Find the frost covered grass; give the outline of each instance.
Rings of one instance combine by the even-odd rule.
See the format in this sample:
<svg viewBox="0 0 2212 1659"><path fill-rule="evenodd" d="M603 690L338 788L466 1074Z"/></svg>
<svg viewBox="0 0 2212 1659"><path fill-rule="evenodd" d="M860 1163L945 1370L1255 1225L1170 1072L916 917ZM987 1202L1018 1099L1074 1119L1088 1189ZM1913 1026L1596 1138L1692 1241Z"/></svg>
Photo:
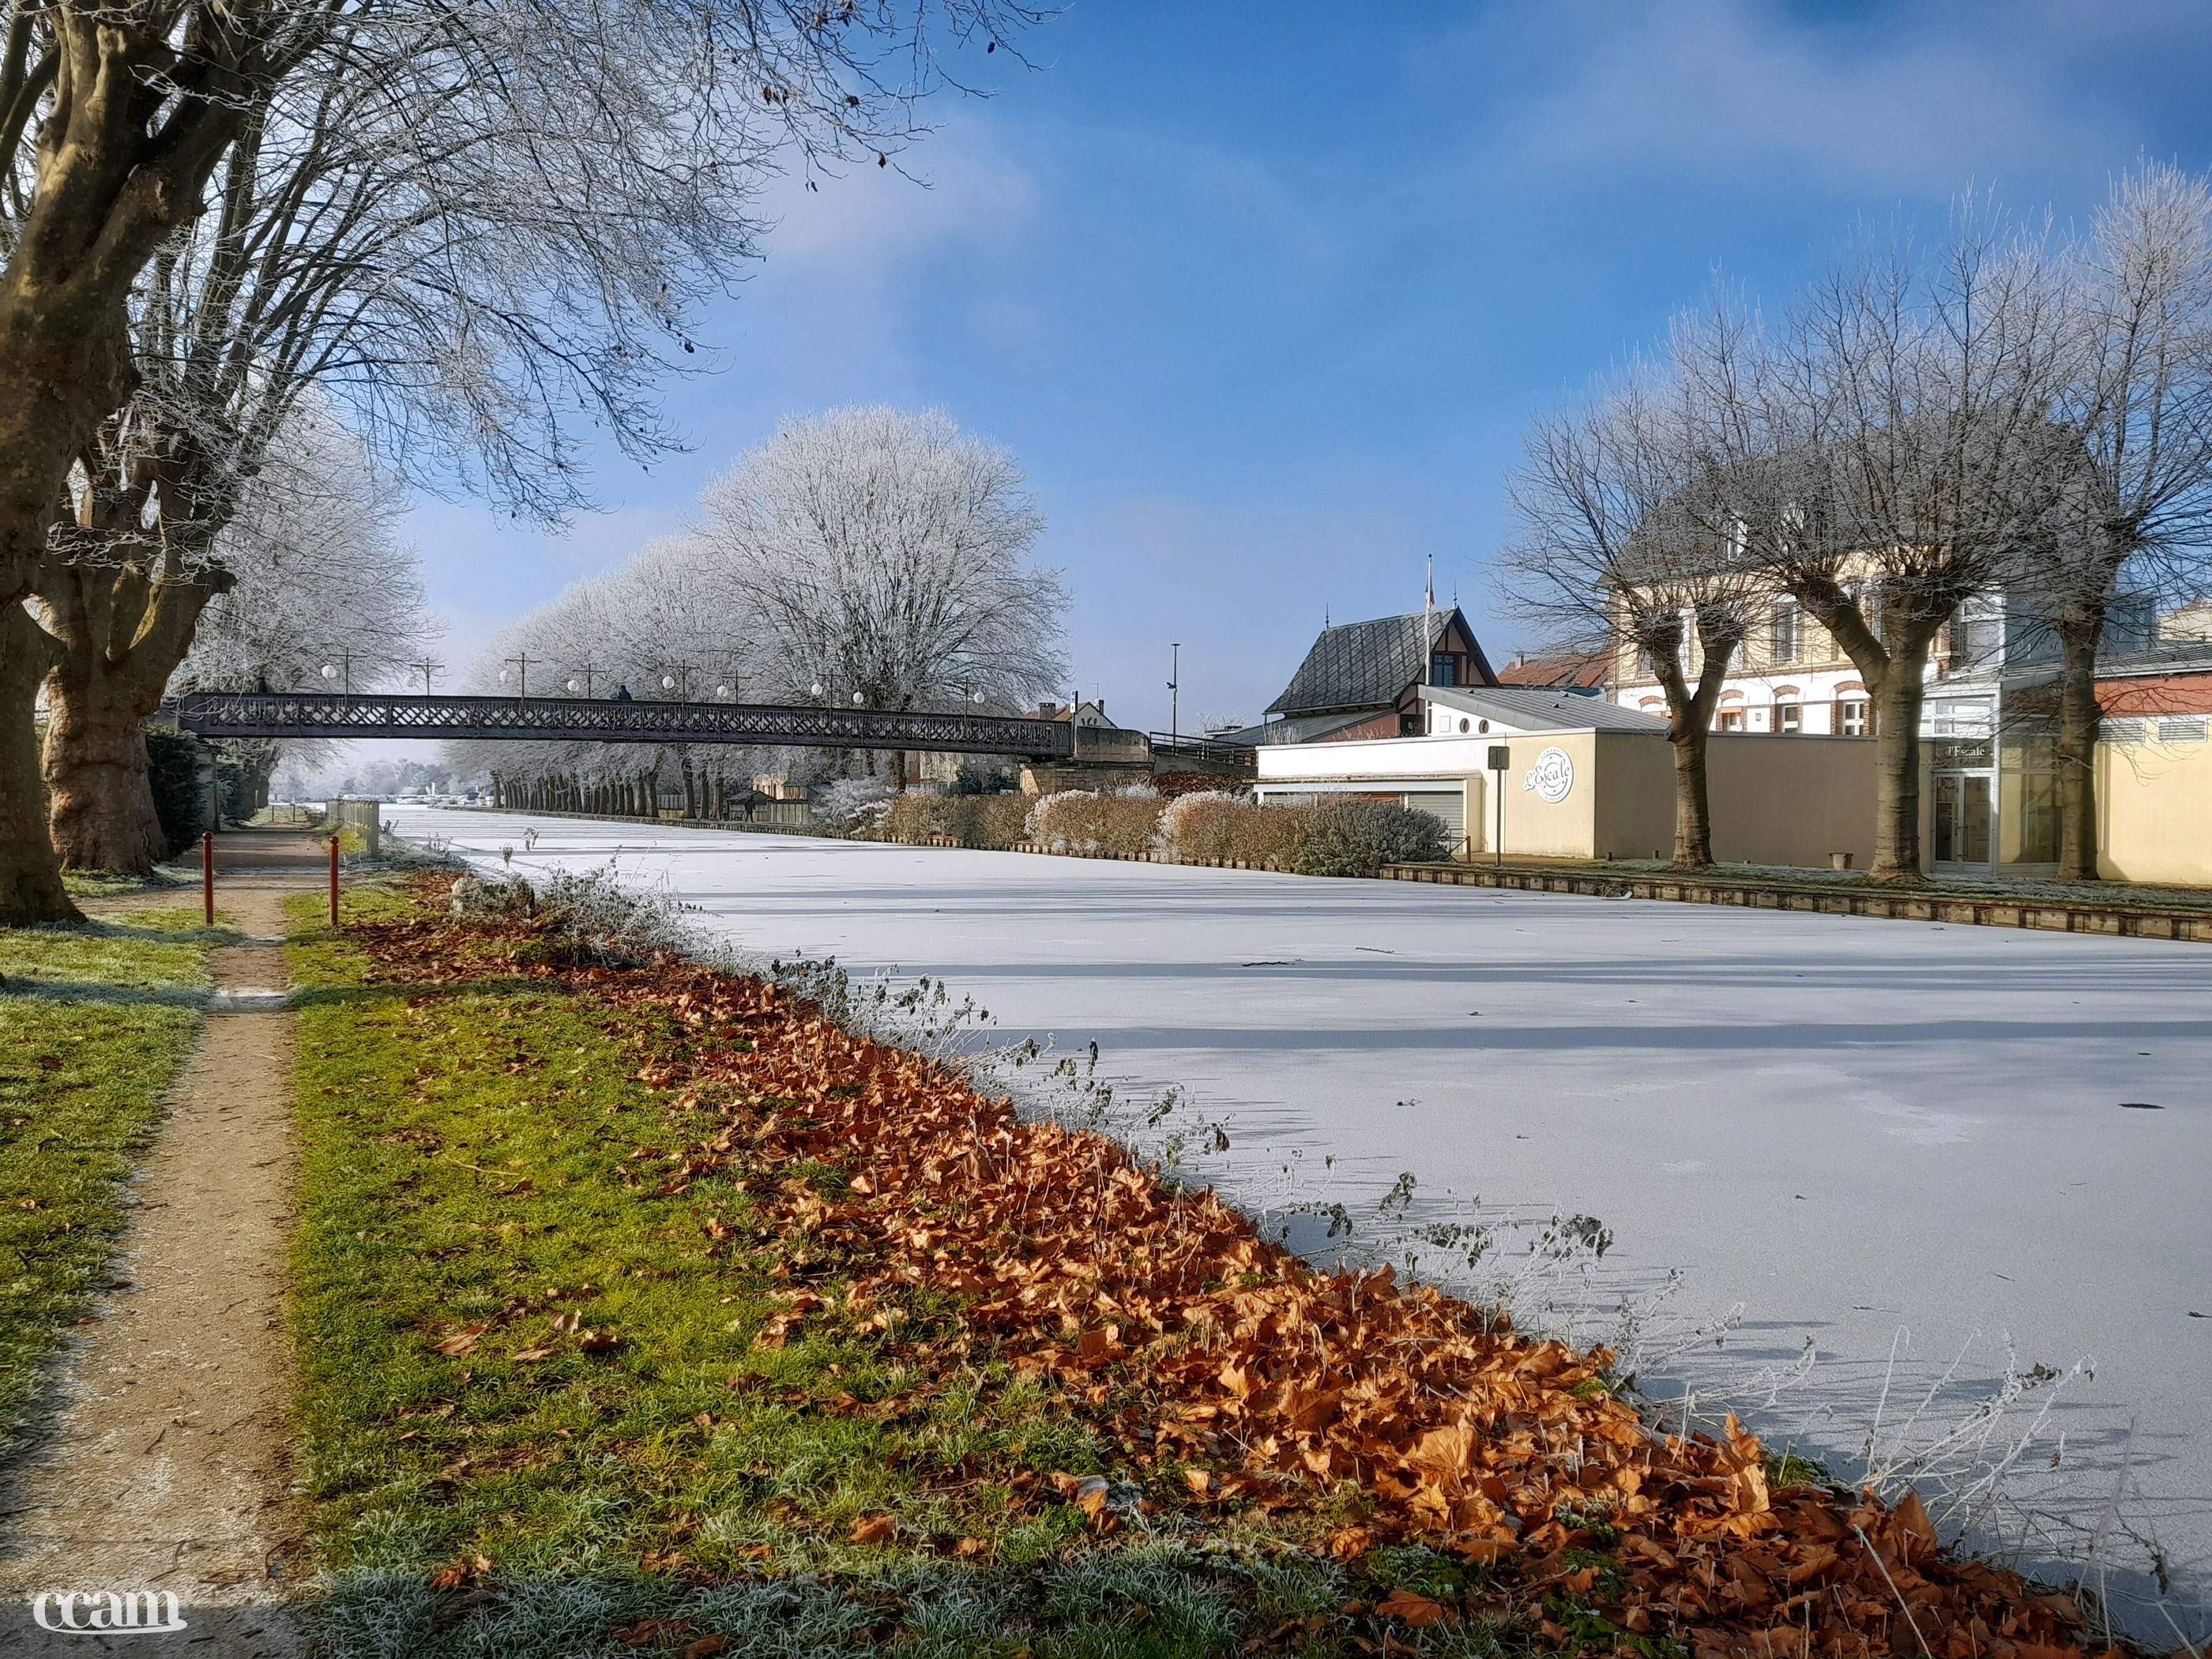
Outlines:
<svg viewBox="0 0 2212 1659"><path fill-rule="evenodd" d="M195 913L181 908L147 908L116 913L86 923L27 929L0 929L0 981L20 978L47 989L76 986L116 991L204 988L210 983L205 958L212 948L238 942L241 936L229 927L204 928Z"/></svg>

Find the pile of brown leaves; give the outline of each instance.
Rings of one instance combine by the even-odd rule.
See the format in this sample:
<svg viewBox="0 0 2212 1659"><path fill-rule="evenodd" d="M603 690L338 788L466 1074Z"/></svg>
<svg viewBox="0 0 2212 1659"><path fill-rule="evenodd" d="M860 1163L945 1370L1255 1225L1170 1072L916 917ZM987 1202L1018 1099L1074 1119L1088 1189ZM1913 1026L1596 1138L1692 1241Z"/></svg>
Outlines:
<svg viewBox="0 0 2212 1659"><path fill-rule="evenodd" d="M947 1365L989 1354L1054 1379L1147 1473L1179 1472L1188 1506L1240 1502L1296 1516L1357 1486L1365 1520L1326 1534L1330 1551L1351 1558L1376 1545L1417 1541L1488 1566L1502 1606L1581 1610L1632 1635L1674 1636L1706 1659L1900 1653L1938 1659L2055 1659L2079 1653L2080 1608L2010 1572L1944 1553L1917 1495L1891 1507L1817 1486L1771 1487L1763 1447L1731 1421L1722 1438L1657 1431L1607 1388L1604 1350L1578 1353L1429 1288L1401 1289L1389 1272L1320 1273L1270 1241L1213 1194L1172 1191L1118 1145L1095 1133L1026 1119L923 1056L846 1032L774 985L673 963L566 975L569 988L674 1017L691 1041L639 1075L714 1127L660 1162L667 1176L640 1197L675 1197L702 1171L743 1167L760 1210L786 1232L839 1243L860 1268L839 1306L796 1291L757 1340L773 1346L809 1316L829 1311L895 1335L910 1290L951 1293L961 1309L958 1335L914 1352ZM395 977L453 980L482 972L456 948L485 932L436 918L362 927L356 936ZM849 1190L828 1200L809 1182L761 1175L810 1161L848 1171ZM1382 1608L1420 1624L1456 1613L1402 1590ZM1092 1518L1112 1529L1103 1481Z"/></svg>

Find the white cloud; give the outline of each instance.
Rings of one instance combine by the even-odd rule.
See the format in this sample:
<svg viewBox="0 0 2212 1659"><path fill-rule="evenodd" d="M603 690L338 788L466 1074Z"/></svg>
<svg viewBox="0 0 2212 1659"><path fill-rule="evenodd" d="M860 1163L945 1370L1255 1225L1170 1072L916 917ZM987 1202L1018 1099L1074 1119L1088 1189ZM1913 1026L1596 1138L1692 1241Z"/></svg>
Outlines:
<svg viewBox="0 0 2212 1659"><path fill-rule="evenodd" d="M1760 183L1798 173L1814 186L1948 193L1975 176L2070 174L2087 158L2124 157L2133 143L2130 117L2063 82L2066 56L2051 34L2083 46L2081 17L2060 8L1968 15L1911 8L1876 27L1858 13L1847 24L1794 18L1763 0L1695 0L1663 6L1587 5L1547 13L1550 56L1568 64L1565 76L1507 108L1526 161L1541 168L1685 169L1729 180Z"/></svg>
<svg viewBox="0 0 2212 1659"><path fill-rule="evenodd" d="M969 112L885 167L855 165L840 176L818 176L811 190L796 171L780 179L764 197L763 210L773 226L763 243L770 265L798 264L841 281L876 280L902 261L948 241L988 242L1012 239L1036 210L1042 194L1034 169L1013 154L1004 130L987 118Z"/></svg>

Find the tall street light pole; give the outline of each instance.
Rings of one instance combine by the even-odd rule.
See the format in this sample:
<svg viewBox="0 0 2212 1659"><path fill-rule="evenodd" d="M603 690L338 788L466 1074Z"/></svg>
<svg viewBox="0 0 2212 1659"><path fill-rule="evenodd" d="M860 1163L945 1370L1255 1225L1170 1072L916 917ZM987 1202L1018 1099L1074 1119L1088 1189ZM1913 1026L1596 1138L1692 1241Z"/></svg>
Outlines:
<svg viewBox="0 0 2212 1659"><path fill-rule="evenodd" d="M1171 698L1170 733L1172 749L1177 746L1179 740L1179 642L1171 642L1171 672L1168 687Z"/></svg>

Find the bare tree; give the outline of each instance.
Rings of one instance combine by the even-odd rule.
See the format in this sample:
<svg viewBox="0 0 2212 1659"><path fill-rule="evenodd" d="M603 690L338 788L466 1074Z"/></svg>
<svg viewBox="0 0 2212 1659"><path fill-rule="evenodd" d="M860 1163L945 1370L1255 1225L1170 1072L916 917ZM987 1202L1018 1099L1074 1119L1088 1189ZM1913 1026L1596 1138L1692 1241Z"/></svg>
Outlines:
<svg viewBox="0 0 2212 1659"><path fill-rule="evenodd" d="M732 612L757 619L757 653L787 696L811 696L814 685L875 708L902 710L971 707L975 699L1012 710L1063 681L1066 665L1058 648L1066 599L1059 574L1025 562L1043 522L1010 453L962 433L945 413L867 406L784 422L775 436L708 486L695 542L702 591L726 594ZM892 762L897 782L904 784L902 754Z"/></svg>
<svg viewBox="0 0 2212 1659"><path fill-rule="evenodd" d="M623 243L675 180L696 211L672 241L672 266L640 260L640 276L675 275L632 313L658 326L588 337L571 353L562 329L572 313L604 313L611 295L573 280L574 264L533 265L568 226L507 221L490 237L435 235L447 266L412 273L418 301L446 283L447 311L467 313L441 356L396 355L495 429L522 431L519 443L477 450L488 468L544 481L574 465L561 447L530 441L585 415L634 434L645 427L652 382L670 351L691 352L687 311L749 249L752 223L739 209L771 152L794 144L811 164L841 158L878 161L915 133L917 100L951 81L937 46L942 37L998 41L1036 18L1019 0L863 0L823 8L787 0L640 0L618 10L558 0L488 7L461 0L4 0L5 45L0 51L0 607L28 592L74 467L105 459L96 438L135 390L126 304L149 259L199 214L210 181L234 148L337 132L320 106L353 100L358 130L492 192L538 167L547 171L534 200L570 199ZM38 841L19 836L0 842L0 920L74 914ZM348 211L346 195L316 189L287 200L257 258L283 263L301 234L313 243ZM492 198L465 188L416 198L433 222L468 230ZM542 349L526 373L504 373L518 337ZM417 417L417 404L368 398L381 416ZM326 289L304 302L324 316L347 303ZM32 778L0 775L0 793L30 798ZM224 191L258 178L258 162L226 173ZM29 704L0 705L0 720L27 724ZM376 359L339 352L325 370ZM24 678L0 663L0 687ZM22 749L0 742L0 764Z"/></svg>
<svg viewBox="0 0 2212 1659"><path fill-rule="evenodd" d="M1673 868L1703 869L1713 862L1706 758L1710 728L1723 682L1769 589L1744 554L1740 528L1710 501L1710 470L1692 441L1698 426L1683 405L1684 388L1663 368L1639 364L1581 409L1538 416L1524 442L1524 459L1508 484L1522 529L1500 562L1516 611L1533 622L1581 641L1601 641L1608 651L1632 653L1656 675L1663 690L1676 779Z"/></svg>
<svg viewBox="0 0 2212 1659"><path fill-rule="evenodd" d="M1992 211L1967 210L1936 256L1923 263L1904 243L1862 246L1824 271L1771 336L1723 303L1683 322L1674 343L1711 419L1705 441L1753 558L1823 625L1863 677L1874 709L1878 753L1875 880L1921 879L1920 723L1927 667L1936 635L1968 598L1995 587L2057 512L2065 447L2051 416L2068 364L2063 285L2045 234L2008 229Z"/></svg>
<svg viewBox="0 0 2212 1659"><path fill-rule="evenodd" d="M2212 580L2212 181L2166 163L2145 163L2115 182L2070 270L2074 355L2063 392L2051 413L2065 450L2054 475L2065 482L2063 503L2043 533L2027 543L2006 583L2008 609L2050 629L2060 648L2056 733L2062 879L2094 880L2100 876L2094 760L2101 718L2095 687L2098 663L2116 604L2198 599Z"/></svg>
<svg viewBox="0 0 2212 1659"><path fill-rule="evenodd" d="M517 692L526 657L532 685L545 690L775 702L825 701L896 710L1018 708L1060 683L1066 671L1057 649L1066 599L1057 573L1026 562L1042 522L1012 456L959 431L945 416L872 407L790 421L703 491L700 526L688 534L650 544L617 569L575 586L501 633L485 651L471 682L482 693ZM687 813L707 811L748 783L763 751L721 745L482 743L455 746L456 763L484 769L540 805L569 802L586 810L650 810L664 781L680 787Z"/></svg>

